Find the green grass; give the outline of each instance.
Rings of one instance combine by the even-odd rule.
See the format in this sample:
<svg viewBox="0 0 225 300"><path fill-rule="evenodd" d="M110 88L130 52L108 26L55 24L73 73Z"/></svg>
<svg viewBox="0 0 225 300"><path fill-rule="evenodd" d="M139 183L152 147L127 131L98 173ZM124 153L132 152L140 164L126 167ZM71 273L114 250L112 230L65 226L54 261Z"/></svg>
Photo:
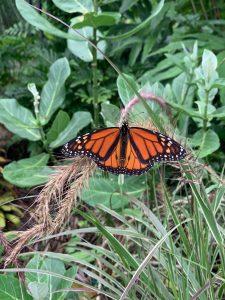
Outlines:
<svg viewBox="0 0 225 300"><path fill-rule="evenodd" d="M187 300L191 299L212 300L224 299L225 270L224 260L223 233L220 229L223 224L218 224L224 215L223 202L224 187L219 185L210 192L204 185L203 180L198 179L198 183L194 183L197 177L184 166L184 179L182 183L177 181L177 192L171 193L171 189L166 185L165 180L161 178L160 190L156 188L154 200L147 194L143 194L142 199L131 198L129 209L125 209L119 212L114 211L107 207L100 205L93 211L76 210L76 214L87 221L89 225L83 228L62 232L53 236L49 236L44 240L58 237L63 235L78 236L78 240L74 245L72 253L68 254L48 252L41 252L42 255L54 259L58 259L69 265L74 265L78 267L78 273L86 274L88 281L84 284L80 281L81 285L84 289L88 288L104 295L109 299L178 299ZM96 237L95 243L88 241L86 237L91 234ZM160 201L161 204L150 209L149 205ZM37 252L20 254L24 257L37 254ZM69 292L79 292L76 288L71 287ZM109 222L113 222L113 226L105 226ZM79 280L72 281L77 284ZM58 275L50 274L54 277Z"/></svg>

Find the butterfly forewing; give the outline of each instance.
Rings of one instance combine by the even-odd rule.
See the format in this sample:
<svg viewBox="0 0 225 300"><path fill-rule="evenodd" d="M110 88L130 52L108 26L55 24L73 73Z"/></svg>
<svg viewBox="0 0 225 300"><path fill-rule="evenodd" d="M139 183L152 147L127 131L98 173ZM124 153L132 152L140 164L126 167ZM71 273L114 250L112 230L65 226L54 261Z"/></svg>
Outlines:
<svg viewBox="0 0 225 300"><path fill-rule="evenodd" d="M63 154L68 157L72 157L80 155L84 155L92 158L95 160L106 160L111 154L117 144L119 140L120 131L118 127L111 127L113 128L100 129L87 134L82 135L71 141L65 144L62 149Z"/></svg>

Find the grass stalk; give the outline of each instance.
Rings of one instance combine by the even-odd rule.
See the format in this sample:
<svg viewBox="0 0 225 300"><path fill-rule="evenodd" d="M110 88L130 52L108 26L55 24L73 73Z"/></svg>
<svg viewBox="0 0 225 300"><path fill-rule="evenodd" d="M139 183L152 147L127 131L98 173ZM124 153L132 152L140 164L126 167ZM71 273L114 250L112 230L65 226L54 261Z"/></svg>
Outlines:
<svg viewBox="0 0 225 300"><path fill-rule="evenodd" d="M93 39L92 41L93 43L96 47L92 47L93 62L92 63L92 71L93 89L93 100L94 118L94 122L95 128L98 128L99 122L99 114L98 95L98 85L97 74L98 68L97 55L97 30L94 26L93 28ZM96 0L93 1L95 14L98 10L98 5L97 0Z"/></svg>

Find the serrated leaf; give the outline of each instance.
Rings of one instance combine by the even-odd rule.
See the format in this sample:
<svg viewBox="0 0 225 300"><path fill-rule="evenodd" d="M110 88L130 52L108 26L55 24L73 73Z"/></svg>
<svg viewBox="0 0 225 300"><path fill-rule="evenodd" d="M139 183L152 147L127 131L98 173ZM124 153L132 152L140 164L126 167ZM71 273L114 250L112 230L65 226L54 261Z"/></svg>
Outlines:
<svg viewBox="0 0 225 300"><path fill-rule="evenodd" d="M49 144L55 140L56 140L58 136L67 126L70 120L70 119L69 115L65 112L61 110L60 110L56 116L50 129L47 134L47 140L48 144Z"/></svg>
<svg viewBox="0 0 225 300"><path fill-rule="evenodd" d="M145 186L143 182L143 178L139 177L135 177L126 179L125 183L122 189L123 189L121 194L120 190L120 186L118 184L118 177L111 177L107 179L105 178L98 178L94 177L90 180L88 188L83 190L81 197L86 203L94 207L98 204L102 204L108 207L112 207L112 209L117 209L122 208L126 206L130 200L130 197L137 197L141 195L145 190Z"/></svg>
<svg viewBox="0 0 225 300"><path fill-rule="evenodd" d="M48 179L50 175L54 173L52 169L46 166L49 158L49 154L42 153L42 154L37 155L30 158L24 159L18 160L20 161L15 161L11 163L4 167L3 173L3 177L8 181L13 184L20 187L33 187L33 186L45 183Z"/></svg>
<svg viewBox="0 0 225 300"><path fill-rule="evenodd" d="M64 11L70 13L81 12L79 13L85 14L94 10L93 4L92 0L68 0L64 1L58 0L53 0L54 4L59 8Z"/></svg>
<svg viewBox="0 0 225 300"><path fill-rule="evenodd" d="M207 156L211 154L217 150L220 146L220 143L218 135L213 130L209 129L205 134L202 129L197 132L194 135L191 142L192 142L192 145L195 146L199 147L199 150L196 151L199 158L202 158Z"/></svg>
<svg viewBox="0 0 225 300"><path fill-rule="evenodd" d="M26 108L22 106L14 99L0 99L0 123L4 124L7 129L23 138L25 138L32 141L36 141L41 139L41 135L37 125L36 120L33 115L31 111Z"/></svg>
<svg viewBox="0 0 225 300"><path fill-rule="evenodd" d="M67 40L67 44L68 48L74 55L78 57L82 60L86 62L91 62L93 59L92 51L87 40L84 39L79 36L74 35L74 37L72 40L70 39ZM76 30L88 39L92 39L93 35L93 28L89 27L83 27L82 29L78 29ZM106 43L104 40L100 40L97 44L97 47L104 53L106 49ZM82 21L82 16L78 17L76 17L71 20L71 26L73 26L78 22ZM97 58L99 59L103 59L103 55L98 51L97 52ZM101 39L102 35L101 32L97 29L97 37ZM69 33L72 34L74 30L70 29L69 28Z"/></svg>
<svg viewBox="0 0 225 300"><path fill-rule="evenodd" d="M42 125L47 124L52 115L60 106L63 103L65 95L65 89L64 84L66 80L70 74L70 67L67 58L61 58L54 62L50 68L50 71L48 76L48 80L44 86L41 94L40 109L39 113L40 119Z"/></svg>
<svg viewBox="0 0 225 300"><path fill-rule="evenodd" d="M75 138L79 131L88 125L92 120L91 114L88 112L84 112L80 111L75 113L74 114L71 120L66 128L59 134L57 139L50 144L51 149L52 148L56 148L64 144L68 141L74 138Z"/></svg>
<svg viewBox="0 0 225 300"><path fill-rule="evenodd" d="M73 28L80 29L87 26L95 28L98 28L104 26L111 26L117 23L119 20L121 16L119 13L113 12L109 12L99 13L97 14L93 12L90 13L87 13L83 16L79 17L80 22L79 20L75 25L74 23Z"/></svg>
<svg viewBox="0 0 225 300"><path fill-rule="evenodd" d="M27 300L32 300L32 297L29 295L28 294L25 288L18 279L8 275L0 275L0 299L9 300L22 300L20 299Z"/></svg>

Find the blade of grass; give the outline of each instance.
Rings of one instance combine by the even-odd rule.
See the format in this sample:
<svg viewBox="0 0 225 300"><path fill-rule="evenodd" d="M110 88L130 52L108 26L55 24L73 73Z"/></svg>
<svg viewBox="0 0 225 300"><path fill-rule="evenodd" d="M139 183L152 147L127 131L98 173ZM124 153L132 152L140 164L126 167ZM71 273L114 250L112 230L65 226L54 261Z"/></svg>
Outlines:
<svg viewBox="0 0 225 300"><path fill-rule="evenodd" d="M140 275L143 271L150 261L154 253L166 240L173 231L183 224L191 220L186 220L180 224L177 225L172 229L168 232L166 234L162 239L158 241L158 242L152 249L144 260L141 264L137 269L134 274L132 278L125 289L121 297L120 296L120 300L124 300L127 295L129 291L138 279Z"/></svg>
<svg viewBox="0 0 225 300"><path fill-rule="evenodd" d="M124 264L128 269L134 270L138 268L139 264L138 262L118 240L110 233L101 224L91 212L89 212L90 216L83 212L79 210L76 211L87 220L96 226L103 235L107 238L115 252L117 253ZM165 287L159 277L157 273L152 269L153 279L151 280L155 280L159 282L158 283L157 288L166 295L167 299L172 299L172 297L170 293ZM155 291L153 283L145 272L144 271L141 275L141 280L150 288L152 293L156 296L159 292L160 291Z"/></svg>

